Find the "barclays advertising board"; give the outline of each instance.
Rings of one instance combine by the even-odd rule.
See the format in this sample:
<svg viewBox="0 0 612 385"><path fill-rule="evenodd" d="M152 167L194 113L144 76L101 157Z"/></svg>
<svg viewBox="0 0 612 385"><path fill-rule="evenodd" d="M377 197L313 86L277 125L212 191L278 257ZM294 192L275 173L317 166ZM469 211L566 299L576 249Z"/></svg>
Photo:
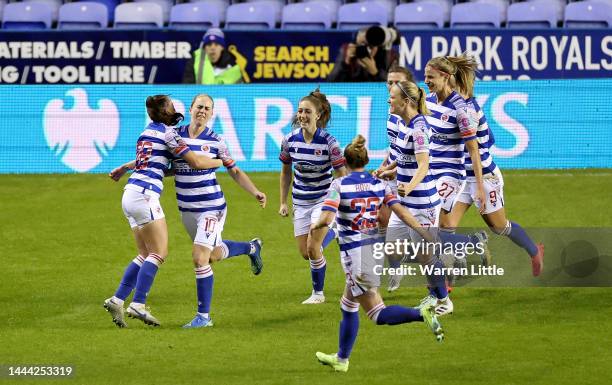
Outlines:
<svg viewBox="0 0 612 385"><path fill-rule="evenodd" d="M249 171L280 171L278 156L282 136L288 132L300 98L316 88L315 84L280 84L260 85L253 84L221 87L123 85L65 86L0 86L0 173L66 173L81 172L104 173L135 156L135 141L148 120L144 104L146 96L163 93L171 95L178 111L187 113L192 99L197 93L206 92L215 99L215 108L211 127L225 138L232 155L240 167ZM612 79L574 80L483 82L477 84L476 94L497 140L493 152L496 162L503 168L555 169L560 168L612 168ZM332 104L332 118L329 130L344 147L359 132L367 138L374 164L384 157L386 146L387 89L383 84L326 84L321 88Z"/></svg>

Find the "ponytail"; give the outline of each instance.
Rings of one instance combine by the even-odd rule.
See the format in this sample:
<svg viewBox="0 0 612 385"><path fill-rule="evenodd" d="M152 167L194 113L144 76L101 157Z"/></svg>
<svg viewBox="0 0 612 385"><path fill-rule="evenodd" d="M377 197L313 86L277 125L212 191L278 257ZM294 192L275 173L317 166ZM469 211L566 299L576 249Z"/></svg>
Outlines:
<svg viewBox="0 0 612 385"><path fill-rule="evenodd" d="M426 64L429 66L444 74L449 75L449 79L451 86L455 86L460 92L468 95L468 97L472 97L473 93L475 78L475 71L477 70L478 64L474 57L467 54L467 51L458 56L442 56L433 58Z"/></svg>
<svg viewBox="0 0 612 385"><path fill-rule="evenodd" d="M401 81L396 84L402 93L404 98L410 102L414 103L417 110L419 114L425 115L429 115L431 114L426 105L426 98L424 90L418 87L415 83L406 81Z"/></svg>
<svg viewBox="0 0 612 385"><path fill-rule="evenodd" d="M465 51L461 56L448 56L445 58L456 66L456 72L454 75L457 87L460 92L467 95L469 97L473 97L475 77L475 73L477 69L478 64L474 57L467 54Z"/></svg>

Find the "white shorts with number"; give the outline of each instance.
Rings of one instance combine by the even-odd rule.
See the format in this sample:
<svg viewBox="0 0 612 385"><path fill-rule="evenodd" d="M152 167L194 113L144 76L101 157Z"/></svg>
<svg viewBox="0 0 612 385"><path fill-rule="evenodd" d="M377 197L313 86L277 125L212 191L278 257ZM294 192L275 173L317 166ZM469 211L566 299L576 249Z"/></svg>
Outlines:
<svg viewBox="0 0 612 385"><path fill-rule="evenodd" d="M495 172L497 173L487 175L483 177L483 181L485 192L485 207L484 214L489 214L497 211L504 207L503 190L504 181L501 172ZM465 188L458 197L457 201L470 205L474 203L479 208L475 201L476 196L477 186L476 182L468 181Z"/></svg>
<svg viewBox="0 0 612 385"><path fill-rule="evenodd" d="M159 199L156 195L149 195L130 189L126 189L123 194L122 201L122 207L124 214L128 220L131 228L139 227L155 220L164 218L165 216L162 208L160 204Z"/></svg>
<svg viewBox="0 0 612 385"><path fill-rule="evenodd" d="M449 176L442 176L437 179L436 186L440 199L442 203L441 208L448 212L452 211L453 206L457 199L459 195L463 190L465 188L466 182L457 179Z"/></svg>
<svg viewBox="0 0 612 385"><path fill-rule="evenodd" d="M368 245L344 251L341 251L341 263L345 276L346 284L354 298L364 294L371 289L378 288L381 280L380 275L377 275L374 266L379 265L382 270L383 259L374 259L373 254L372 245Z"/></svg>
<svg viewBox="0 0 612 385"><path fill-rule="evenodd" d="M222 241L222 233L226 217L226 209L218 211L198 212L181 212L182 221L185 228L191 237L194 243L205 247L212 250L216 247L221 245Z"/></svg>
<svg viewBox="0 0 612 385"><path fill-rule="evenodd" d="M394 213L392 213L387 230L386 242L394 242L397 240L409 239L413 242L419 242L422 238L420 234L407 225ZM434 229L438 227L438 219L441 207L440 205L435 206L435 207L423 209L419 209L407 208L412 215L422 227Z"/></svg>
<svg viewBox="0 0 612 385"><path fill-rule="evenodd" d="M321 202L312 206L293 206L293 213L294 235L295 237L308 234L310 229L311 224L318 222L323 204L323 202Z"/></svg>

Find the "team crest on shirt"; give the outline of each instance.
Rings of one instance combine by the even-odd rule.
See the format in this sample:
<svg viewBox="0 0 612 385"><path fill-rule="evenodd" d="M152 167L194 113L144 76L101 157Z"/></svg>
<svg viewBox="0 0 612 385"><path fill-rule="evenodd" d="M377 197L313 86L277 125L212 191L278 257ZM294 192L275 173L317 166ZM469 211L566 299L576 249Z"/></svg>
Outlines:
<svg viewBox="0 0 612 385"><path fill-rule="evenodd" d="M314 154L317 156L321 156L322 154L322 150L318 149L315 149Z"/></svg>
<svg viewBox="0 0 612 385"><path fill-rule="evenodd" d="M450 117L446 114L444 114L441 116L441 120L445 122L448 122L449 118Z"/></svg>
<svg viewBox="0 0 612 385"><path fill-rule="evenodd" d="M208 145L203 145L202 144L201 149L203 152L208 152L210 148Z"/></svg>
<svg viewBox="0 0 612 385"><path fill-rule="evenodd" d="M65 96L72 98L71 109L66 109L66 102L62 98L50 100L45 107L43 117L43 125L45 138L49 148L56 156L61 157L61 161L72 170L79 172L87 172L99 165L115 146L119 137L120 117L116 104L111 99L99 99L95 108L90 107L86 90L81 88L76 88L66 91Z"/></svg>

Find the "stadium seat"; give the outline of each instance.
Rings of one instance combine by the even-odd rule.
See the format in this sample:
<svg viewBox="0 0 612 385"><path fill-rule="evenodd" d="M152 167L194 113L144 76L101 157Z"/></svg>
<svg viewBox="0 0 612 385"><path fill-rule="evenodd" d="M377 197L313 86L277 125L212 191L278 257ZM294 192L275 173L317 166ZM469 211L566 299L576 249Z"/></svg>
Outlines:
<svg viewBox="0 0 612 385"><path fill-rule="evenodd" d="M217 11L212 12L219 12L219 20L221 23L225 23L226 11L230 4L228 0L194 0L190 3L201 3L207 7L216 8Z"/></svg>
<svg viewBox="0 0 612 385"><path fill-rule="evenodd" d="M76 0L79 1L87 1L99 3L105 5L107 9L108 13L108 20L111 24L114 22L114 18L115 8L120 4L120 0Z"/></svg>
<svg viewBox="0 0 612 385"><path fill-rule="evenodd" d="M274 29L276 24L280 19L280 14L281 10L277 8L278 2L258 1L256 2L242 3L230 5L227 9L226 18L226 28L231 29Z"/></svg>
<svg viewBox="0 0 612 385"><path fill-rule="evenodd" d="M138 3L143 3L141 2L150 3L154 3L159 5L162 9L163 19L164 23L167 23L169 21L170 13L171 9L173 5L173 0L133 0L133 2Z"/></svg>
<svg viewBox="0 0 612 385"><path fill-rule="evenodd" d="M499 8L493 4L483 3L460 3L452 7L450 24L451 28L499 28L501 23Z"/></svg>
<svg viewBox="0 0 612 385"><path fill-rule="evenodd" d="M315 2L326 8L327 8L329 14L333 23L335 23L337 20L338 9L342 4L340 0L304 0L304 2L308 3Z"/></svg>
<svg viewBox="0 0 612 385"><path fill-rule="evenodd" d="M397 4L396 0L358 0L358 2L362 2L373 1L380 4L381 5L387 9L388 15L388 21L391 22L393 21L394 12Z"/></svg>
<svg viewBox="0 0 612 385"><path fill-rule="evenodd" d="M173 7L172 8L170 16L169 27L180 29L204 29L212 27L219 27L221 15L224 11L220 9L205 3L206 2L200 2L196 3L188 3L178 4Z"/></svg>
<svg viewBox="0 0 612 385"><path fill-rule="evenodd" d="M552 28L556 27L557 21L557 10L548 6L547 4L537 1L532 2L523 2L511 4L508 8L507 27L510 28Z"/></svg>
<svg viewBox="0 0 612 385"><path fill-rule="evenodd" d="M331 28L332 20L328 9L322 5L316 2L309 2L307 3L299 3L289 4L284 7L282 13L281 28L285 29L300 30L314 30L327 29Z"/></svg>
<svg viewBox="0 0 612 385"><path fill-rule="evenodd" d="M410 3L398 5L395 10L394 21L395 28L402 30L409 29L434 28L443 28L444 24L443 14L435 7L436 3L418 2L420 3Z"/></svg>
<svg viewBox="0 0 612 385"><path fill-rule="evenodd" d="M115 28L127 28L131 29L146 28L163 27L163 10L158 4L141 2L139 3L124 3L117 6L115 10L114 25Z"/></svg>
<svg viewBox="0 0 612 385"><path fill-rule="evenodd" d="M59 8L60 8L62 4L62 0L27 0L22 2L27 3L40 3L48 5L51 8L52 12L52 23L56 22L58 19Z"/></svg>
<svg viewBox="0 0 612 385"><path fill-rule="evenodd" d="M593 0L591 1L582 1L568 4L565 9L564 26L570 28L612 28L612 4L599 0Z"/></svg>
<svg viewBox="0 0 612 385"><path fill-rule="evenodd" d="M545 4L545 6L552 8L556 11L555 16L556 14L556 19L557 23L563 20L564 12L566 4L566 0L528 0L528 2L536 2Z"/></svg>
<svg viewBox="0 0 612 385"><path fill-rule="evenodd" d="M30 2L26 3L11 3L6 5L3 10L2 21L2 28L7 29L46 29L51 28L52 20L52 10L47 4L41 3L34 3Z"/></svg>
<svg viewBox="0 0 612 385"><path fill-rule="evenodd" d="M500 20L502 23L506 22L507 18L507 9L509 5L509 0L472 0L472 2L477 3L483 3L492 4L498 7L500 14Z"/></svg>
<svg viewBox="0 0 612 385"><path fill-rule="evenodd" d="M453 3L453 0L416 0L413 2L418 3L422 2L433 3L431 2L437 3L433 6L437 9L438 12L442 11L443 15L444 22L446 23L450 21L450 14Z"/></svg>
<svg viewBox="0 0 612 385"><path fill-rule="evenodd" d="M106 28L108 25L108 14L107 7L101 3L91 2L77 2L64 4L60 7L58 19L58 29L91 29Z"/></svg>
<svg viewBox="0 0 612 385"><path fill-rule="evenodd" d="M374 25L378 25L387 26L388 22L388 14L386 8L375 1L345 4L340 7L338 11L337 29L354 30L363 28Z"/></svg>

